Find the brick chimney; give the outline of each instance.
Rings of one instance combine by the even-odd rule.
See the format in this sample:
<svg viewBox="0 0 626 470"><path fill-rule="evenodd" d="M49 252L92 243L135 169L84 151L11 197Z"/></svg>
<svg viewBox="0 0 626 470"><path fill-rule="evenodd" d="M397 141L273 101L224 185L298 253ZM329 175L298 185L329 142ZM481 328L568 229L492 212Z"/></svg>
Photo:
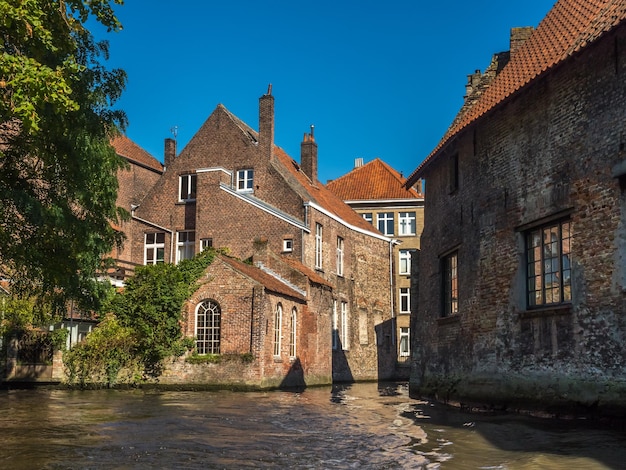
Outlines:
<svg viewBox="0 0 626 470"><path fill-rule="evenodd" d="M300 165L302 170L309 178L313 184L317 184L317 168L318 170L317 157L318 151L317 144L314 139L314 127L312 124L310 134L305 133L301 145L301 161Z"/></svg>
<svg viewBox="0 0 626 470"><path fill-rule="evenodd" d="M166 171L173 162L176 156L176 140L171 138L166 138L164 145L164 164Z"/></svg>
<svg viewBox="0 0 626 470"><path fill-rule="evenodd" d="M272 154L272 150L274 139L274 98L271 94L273 85L269 84L267 93L262 96L259 100L259 140L258 145L264 155L270 158Z"/></svg>
<svg viewBox="0 0 626 470"><path fill-rule="evenodd" d="M524 42L531 36L534 31L534 27L530 26L525 27L517 27L511 28L510 35L510 52L512 58L515 53Z"/></svg>

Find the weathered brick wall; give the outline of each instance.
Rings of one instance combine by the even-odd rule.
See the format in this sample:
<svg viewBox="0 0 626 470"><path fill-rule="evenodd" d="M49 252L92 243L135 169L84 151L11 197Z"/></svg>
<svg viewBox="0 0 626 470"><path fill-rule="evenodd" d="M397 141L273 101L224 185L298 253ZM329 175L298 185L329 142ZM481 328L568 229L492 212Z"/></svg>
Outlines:
<svg viewBox="0 0 626 470"><path fill-rule="evenodd" d="M611 168L626 157L624 150L626 130L626 37L623 27L616 36L610 35L536 82L465 131L426 174L428 189L420 264L419 306L415 314L415 368L411 380L413 393L436 393L442 398L470 398L493 402L626 404L619 395L624 389L626 359L623 346L626 336L623 314L624 290L624 198L617 179L612 178ZM524 226L550 217L569 213L573 227L572 256L573 297L570 308L527 310L525 301ZM441 320L441 289L440 256L458 248L459 272L459 315ZM459 159L460 189L448 194L446 158L458 152Z"/></svg>

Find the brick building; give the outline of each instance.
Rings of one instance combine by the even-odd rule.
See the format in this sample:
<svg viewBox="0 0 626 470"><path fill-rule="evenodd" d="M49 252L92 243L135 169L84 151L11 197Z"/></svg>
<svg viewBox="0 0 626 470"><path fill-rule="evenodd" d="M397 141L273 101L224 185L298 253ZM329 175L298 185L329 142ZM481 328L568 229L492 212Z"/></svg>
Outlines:
<svg viewBox="0 0 626 470"><path fill-rule="evenodd" d="M295 362L304 372L304 382L386 379L394 376L395 360L389 286L391 281L389 272L391 239L381 234L317 180L317 147L312 130L303 137L299 164L274 143L274 98L269 91L259 99L259 132L255 131L219 104L178 156L172 138L165 141L165 172L133 211L131 225L126 231L131 264L179 262L207 247L225 248L230 255L251 264L247 269L226 257L220 258L221 271L188 306L185 334L194 337L205 319L199 307L209 301L219 307L225 325L220 337L224 350L234 353L254 353L258 368L257 383L277 383L287 376ZM280 302L285 319L295 307L301 318L298 357L290 357L286 346L275 349L277 341L290 335L289 320L277 325L276 310ZM293 285L299 295L289 294L289 301L283 299L263 281L268 274L286 285ZM235 302L227 291L237 286L223 277L235 269L235 277L246 276L244 294ZM264 299L250 305L250 288L263 285ZM254 317L252 327L240 308L235 305L247 305ZM243 326L241 331L233 327L233 316L239 316ZM226 290L219 295L215 286L224 284Z"/></svg>
<svg viewBox="0 0 626 470"><path fill-rule="evenodd" d="M348 173L327 183L327 188L332 191L383 234L394 239L393 247L391 296L392 300L392 314L395 324L394 328L397 359L397 378L408 378L410 361L410 327L411 295L410 288L411 256L414 251L418 250L424 215L424 198L419 189L405 187L406 180L402 175L378 158L363 165L363 158L356 158L354 169ZM416 187L421 189L421 181L417 181Z"/></svg>
<svg viewBox="0 0 626 470"><path fill-rule="evenodd" d="M411 395L431 395L446 400L472 401L510 406L551 406L626 407L626 370L624 306L626 287L626 195L626 21L625 1L559 0L535 30L522 30L528 39L513 42L506 65L498 67L492 77L470 76L470 84L483 81L483 87L469 87L468 102L438 145L408 179L407 185L425 177L428 191L416 287L419 299L412 317L415 362L411 375Z"/></svg>

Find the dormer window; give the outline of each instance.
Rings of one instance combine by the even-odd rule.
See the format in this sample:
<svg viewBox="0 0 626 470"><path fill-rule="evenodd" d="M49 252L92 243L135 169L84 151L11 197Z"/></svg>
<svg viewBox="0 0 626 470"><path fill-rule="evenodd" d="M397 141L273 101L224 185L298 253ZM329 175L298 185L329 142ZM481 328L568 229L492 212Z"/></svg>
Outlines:
<svg viewBox="0 0 626 470"><path fill-rule="evenodd" d="M188 174L186 175L181 175L179 178L179 201L192 201L196 199L197 174Z"/></svg>
<svg viewBox="0 0 626 470"><path fill-rule="evenodd" d="M249 191L249 192L253 191L253 169L245 169L237 171L237 191Z"/></svg>

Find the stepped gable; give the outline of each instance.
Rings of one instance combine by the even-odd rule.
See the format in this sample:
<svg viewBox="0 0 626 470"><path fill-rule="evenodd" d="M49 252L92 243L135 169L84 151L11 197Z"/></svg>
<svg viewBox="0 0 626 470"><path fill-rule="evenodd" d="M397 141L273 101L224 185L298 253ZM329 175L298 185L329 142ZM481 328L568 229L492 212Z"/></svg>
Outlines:
<svg viewBox="0 0 626 470"><path fill-rule="evenodd" d="M163 165L155 158L127 137L121 134L111 139L111 144L115 149L117 154L130 161L139 165L162 173L163 171Z"/></svg>
<svg viewBox="0 0 626 470"><path fill-rule="evenodd" d="M615 27L626 18L626 0L560 0L553 7L530 37L520 46L509 62L477 101L445 135L433 151L406 180L409 184L415 181L420 173L434 158L443 147L458 133L532 82L584 48Z"/></svg>
<svg viewBox="0 0 626 470"><path fill-rule="evenodd" d="M328 183L326 187L343 200L348 201L407 199L411 199L423 197L413 188L407 189L404 185L406 180L395 170L378 157L366 164L355 168L348 173Z"/></svg>
<svg viewBox="0 0 626 470"><path fill-rule="evenodd" d="M256 267L226 255L218 254L217 258L221 260L236 270L264 286L267 290L296 299L304 302L306 299L302 294L289 286L286 283Z"/></svg>

